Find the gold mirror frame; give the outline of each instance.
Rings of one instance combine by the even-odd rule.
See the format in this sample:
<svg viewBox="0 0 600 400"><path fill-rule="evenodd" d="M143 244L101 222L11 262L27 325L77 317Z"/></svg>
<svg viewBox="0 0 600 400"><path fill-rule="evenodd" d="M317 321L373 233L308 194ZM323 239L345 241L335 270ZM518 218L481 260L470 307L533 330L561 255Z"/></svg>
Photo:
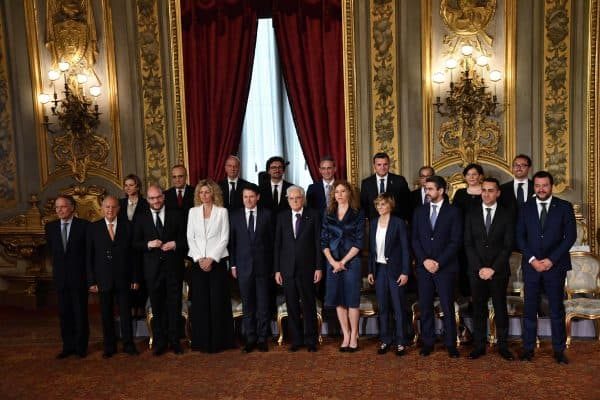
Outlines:
<svg viewBox="0 0 600 400"><path fill-rule="evenodd" d="M359 181L359 150L357 129L356 92L355 62L354 49L355 45L354 38L354 0L342 0L341 4L342 10L342 31L343 67L344 91L345 123L346 157L347 179L356 185ZM172 97L175 101L174 119L175 123L175 135L177 143L176 152L178 162L182 162L188 167L187 140L185 113L185 84L183 67L181 18L180 11L180 0L169 0L168 11L171 55L172 91Z"/></svg>

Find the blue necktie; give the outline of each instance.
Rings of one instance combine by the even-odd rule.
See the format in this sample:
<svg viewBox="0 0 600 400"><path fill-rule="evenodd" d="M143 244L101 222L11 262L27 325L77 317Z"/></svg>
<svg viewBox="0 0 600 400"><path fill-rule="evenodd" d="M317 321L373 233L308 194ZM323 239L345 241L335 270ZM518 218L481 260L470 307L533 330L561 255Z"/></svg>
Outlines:
<svg viewBox="0 0 600 400"><path fill-rule="evenodd" d="M491 215L491 211L492 209L488 207L489 208L486 208L487 215L486 213L485 225L486 233L489 233L492 221Z"/></svg>
<svg viewBox="0 0 600 400"><path fill-rule="evenodd" d="M522 183L518 183L517 194L517 201L520 206L521 206L525 203L525 199L523 187L524 183L520 182Z"/></svg>
<svg viewBox="0 0 600 400"><path fill-rule="evenodd" d="M251 239L252 240L254 240L255 235L255 231L254 224L255 226L254 219L254 211L251 210L250 213L248 220L248 232Z"/></svg>
<svg viewBox="0 0 600 400"><path fill-rule="evenodd" d="M431 228L434 229L438 214L437 213L437 205L433 204L431 205L432 209L432 212L430 218L431 224Z"/></svg>
<svg viewBox="0 0 600 400"><path fill-rule="evenodd" d="M296 217L295 222L295 238L297 238L299 234L300 227L301 221L301 215L300 213L296 213L295 216Z"/></svg>
<svg viewBox="0 0 600 400"><path fill-rule="evenodd" d="M383 194L385 191L384 179L380 179L380 183L379 194Z"/></svg>

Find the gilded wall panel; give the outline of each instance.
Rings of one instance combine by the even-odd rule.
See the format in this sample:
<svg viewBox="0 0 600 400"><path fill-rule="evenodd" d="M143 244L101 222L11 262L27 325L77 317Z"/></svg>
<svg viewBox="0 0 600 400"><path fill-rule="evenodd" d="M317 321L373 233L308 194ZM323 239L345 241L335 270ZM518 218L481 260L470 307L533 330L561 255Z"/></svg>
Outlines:
<svg viewBox="0 0 600 400"><path fill-rule="evenodd" d="M18 186L16 160L14 141L14 130L12 124L11 90L8 70L7 55L7 40L5 32L4 15L0 7L0 208L7 209L14 207L17 203L17 194Z"/></svg>
<svg viewBox="0 0 600 400"><path fill-rule="evenodd" d="M544 46L543 69L544 73L543 82L543 133L542 138L543 148L542 153L544 169L552 173L555 184L555 192L560 193L570 188L571 184L570 114L571 64L571 54L570 35L572 22L571 9L571 0L545 0L544 5Z"/></svg>
<svg viewBox="0 0 600 400"><path fill-rule="evenodd" d="M600 26L598 17L600 16L600 2L597 0L590 0L588 9L589 15L588 57L589 61L587 98L588 120L586 147L587 160L586 161L587 169L586 173L587 177L587 181L585 187L586 199L589 206L588 213L589 233L589 242L593 252L598 255L599 249L599 231L600 227L598 221L599 210L600 186L598 180L600 172L600 163L597 161L600 154L600 118L598 106L598 100L600 97L600 70L597 68L600 61L600 44L597 39L600 35Z"/></svg>
<svg viewBox="0 0 600 400"><path fill-rule="evenodd" d="M111 9L108 0L84 0L77 2L62 0L25 0L27 37L36 124L42 189L53 182L66 177L71 177L80 183L86 181L89 175L101 177L119 186L122 176L119 116ZM58 115L54 115L53 108L59 108L64 104L61 100L67 97L65 90L67 83L73 95L83 102L87 101L91 109L98 105L98 120L91 123L92 129L70 129L76 125ZM53 81L49 78L49 71L58 69L58 63L68 61L71 68ZM56 103L51 101L44 106L37 101L40 94L46 94L52 99L55 95ZM91 86L100 86L101 93L94 101L88 91ZM81 73L87 74L88 82L78 82L76 76Z"/></svg>
<svg viewBox="0 0 600 400"><path fill-rule="evenodd" d="M358 114L356 100L357 93L355 49L354 20L354 0L344 0L342 4L342 19L343 41L342 45L343 53L344 94L345 118L346 154L347 179L351 182L358 185L359 179L359 148L357 128L358 124L357 117Z"/></svg>
<svg viewBox="0 0 600 400"><path fill-rule="evenodd" d="M401 165L400 154L398 150L399 142L399 115L397 102L398 94L398 69L395 40L396 32L396 5L395 0L371 0L370 4L371 32L371 76L372 94L371 111L373 123L371 141L373 153L380 152L386 152L390 157L391 170L398 173Z"/></svg>
<svg viewBox="0 0 600 400"><path fill-rule="evenodd" d="M158 0L137 0L137 26L140 70L143 101L143 115L146 170L146 178L149 183L155 183L167 188L169 182L168 159L167 123L165 114L163 73L161 63L160 29L159 25ZM184 116L179 115L181 125Z"/></svg>

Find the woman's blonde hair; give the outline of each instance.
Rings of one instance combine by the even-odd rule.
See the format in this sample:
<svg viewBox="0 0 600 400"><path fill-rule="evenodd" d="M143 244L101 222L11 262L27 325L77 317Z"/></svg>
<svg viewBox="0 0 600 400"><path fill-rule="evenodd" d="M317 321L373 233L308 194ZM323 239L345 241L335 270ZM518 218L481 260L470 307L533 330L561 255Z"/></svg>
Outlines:
<svg viewBox="0 0 600 400"><path fill-rule="evenodd" d="M213 198L213 202L216 206L223 207L224 202L223 201L223 197L221 189L217 183L210 179L204 179L200 180L196 186L194 193L194 203L196 207L202 204L201 200L199 198L199 193L202 187L208 187L211 193Z"/></svg>
<svg viewBox="0 0 600 400"><path fill-rule="evenodd" d="M334 214L337 210L338 206L338 202L335 198L335 190L337 186L341 185L345 187L349 194L349 207L357 211L360 209L359 202L359 197L358 190L346 180L335 180L332 186L332 190L330 192L330 204L327 210L327 214Z"/></svg>

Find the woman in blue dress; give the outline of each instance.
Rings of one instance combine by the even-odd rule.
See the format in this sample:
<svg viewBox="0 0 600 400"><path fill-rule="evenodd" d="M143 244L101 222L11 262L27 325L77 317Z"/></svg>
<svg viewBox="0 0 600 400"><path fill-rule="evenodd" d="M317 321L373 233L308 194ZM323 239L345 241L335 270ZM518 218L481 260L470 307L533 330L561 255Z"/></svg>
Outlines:
<svg viewBox="0 0 600 400"><path fill-rule="evenodd" d="M363 245L365 218L358 205L358 196L355 190L347 181L338 180L334 182L330 205L326 211L323 219L321 237L321 246L327 262L327 276L325 300L326 306L335 307L343 335L343 341L340 347L341 352L355 352L358 348L358 334L360 295L362 277L360 251Z"/></svg>

